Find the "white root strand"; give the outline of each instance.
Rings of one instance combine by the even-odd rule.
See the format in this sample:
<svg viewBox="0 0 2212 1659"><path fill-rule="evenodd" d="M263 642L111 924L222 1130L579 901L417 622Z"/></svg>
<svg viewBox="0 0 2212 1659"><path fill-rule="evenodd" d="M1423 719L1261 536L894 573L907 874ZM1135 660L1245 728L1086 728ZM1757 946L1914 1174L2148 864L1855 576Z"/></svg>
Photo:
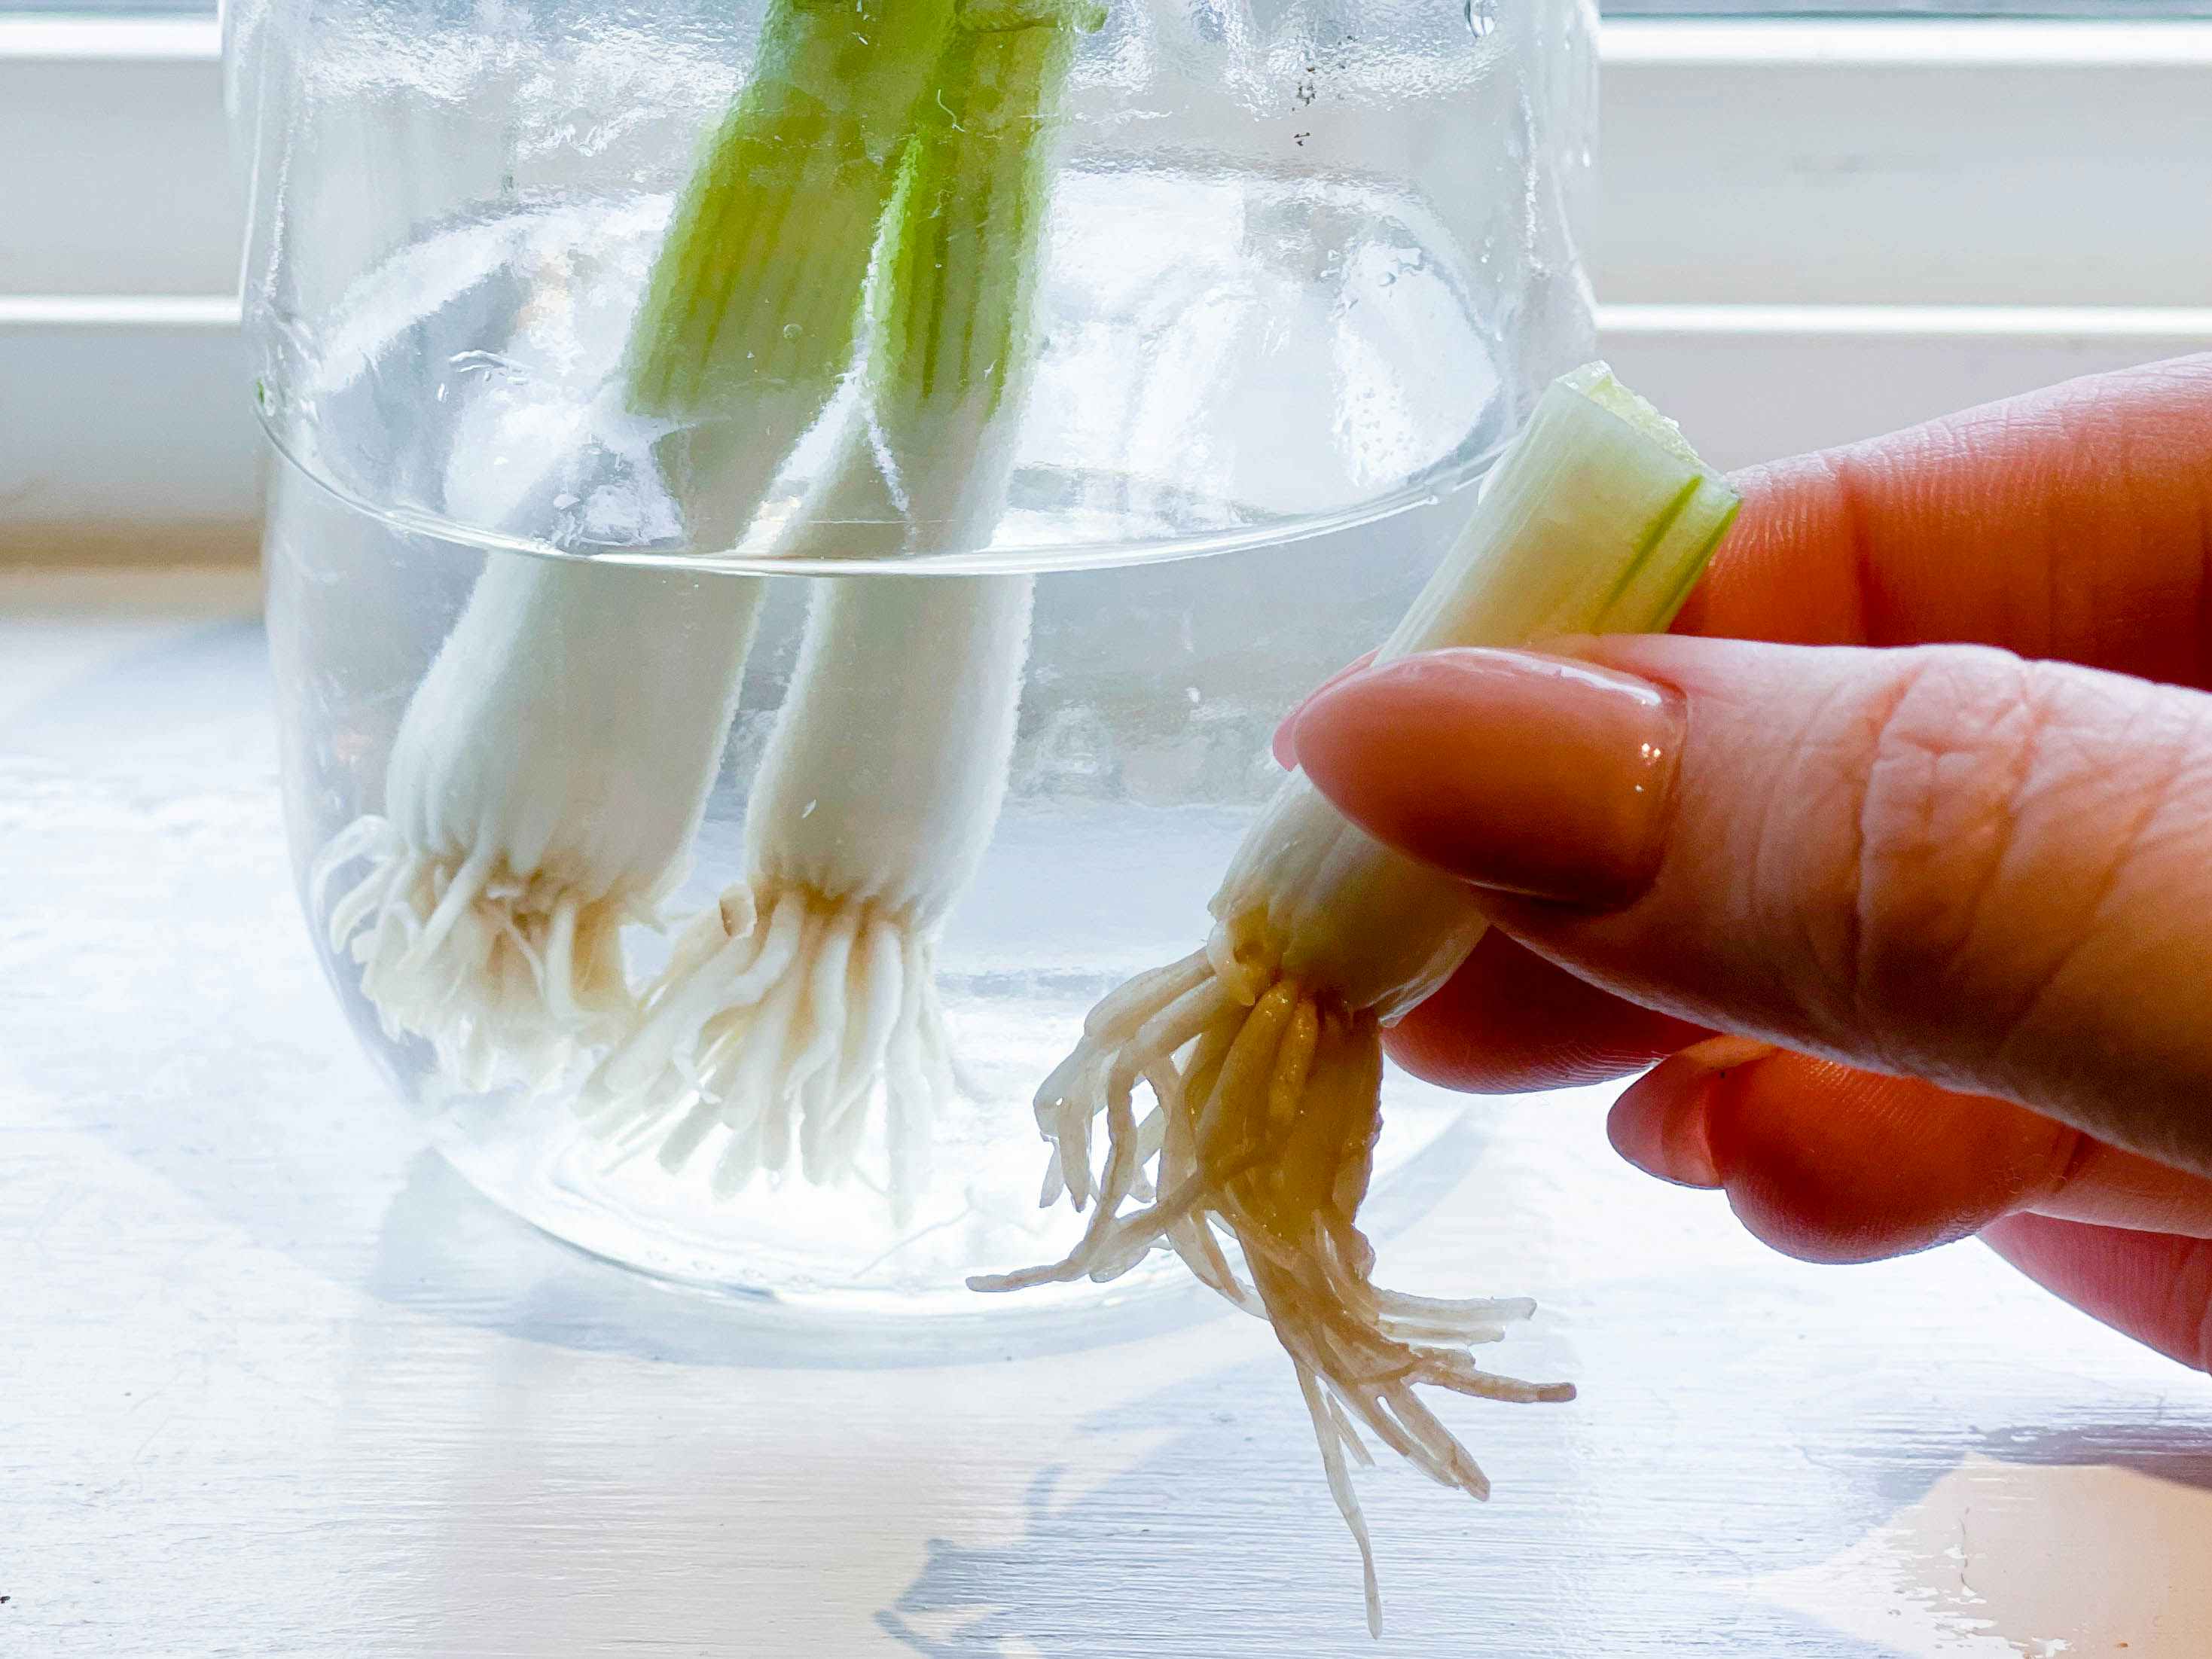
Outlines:
<svg viewBox="0 0 2212 1659"><path fill-rule="evenodd" d="M903 919L866 902L835 902L796 887L755 891L747 902L721 904L698 919L643 1000L641 1016L591 1074L582 1109L587 1123L613 1147L633 1157L644 1142L670 1171L684 1169L722 1128L708 1182L716 1197L732 1197L758 1175L777 1179L794 1167L816 1185L862 1179L872 1110L888 1152L885 1185L896 1218L903 1222L927 1178L936 1114L957 1087L949 1039L936 989L933 945ZM745 935L729 936L730 917L758 919Z"/></svg>
<svg viewBox="0 0 2212 1659"><path fill-rule="evenodd" d="M588 1051L615 1038L632 1013L618 939L623 926L654 921L651 900L631 893L588 896L545 875L516 878L484 851L458 860L411 849L385 818L358 819L325 847L310 875L311 902L324 912L330 945L361 965L361 988L389 1038L414 1035L430 1043L441 1073L463 1088L479 1091L509 1082L542 1087L565 1073ZM325 899L342 870L365 859L369 868L324 909Z"/></svg>

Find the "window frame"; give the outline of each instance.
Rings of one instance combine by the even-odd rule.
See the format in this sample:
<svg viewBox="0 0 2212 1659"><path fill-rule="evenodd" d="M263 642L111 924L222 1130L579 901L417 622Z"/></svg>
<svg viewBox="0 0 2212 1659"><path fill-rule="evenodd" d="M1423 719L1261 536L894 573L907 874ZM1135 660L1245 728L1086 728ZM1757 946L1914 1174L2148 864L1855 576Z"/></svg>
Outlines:
<svg viewBox="0 0 2212 1659"><path fill-rule="evenodd" d="M2212 21L1637 19L1604 26L1601 185L1589 252L1605 350L1632 383L1650 387L1718 463L1733 465L1851 440L2085 373L2212 348Z"/></svg>
<svg viewBox="0 0 2212 1659"><path fill-rule="evenodd" d="M1730 465L1855 437L2077 373L2212 347L2212 216L2201 209L2212 176L2212 21L1633 18L1604 22L1601 158L1588 247L1604 348L1625 375L1677 413L1716 460ZM51 549L59 530L77 547L251 550L260 459L235 325L240 210L222 122L218 28L211 18L0 16L0 558Z"/></svg>

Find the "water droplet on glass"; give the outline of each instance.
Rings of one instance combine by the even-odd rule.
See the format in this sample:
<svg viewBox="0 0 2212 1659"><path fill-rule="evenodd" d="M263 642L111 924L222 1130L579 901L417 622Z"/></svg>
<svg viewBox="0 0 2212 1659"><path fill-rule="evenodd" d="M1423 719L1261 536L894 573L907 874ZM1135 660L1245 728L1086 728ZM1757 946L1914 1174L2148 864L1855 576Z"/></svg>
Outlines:
<svg viewBox="0 0 2212 1659"><path fill-rule="evenodd" d="M1486 39L1492 33L1497 25L1497 0L1465 0L1464 15L1469 31L1478 39Z"/></svg>

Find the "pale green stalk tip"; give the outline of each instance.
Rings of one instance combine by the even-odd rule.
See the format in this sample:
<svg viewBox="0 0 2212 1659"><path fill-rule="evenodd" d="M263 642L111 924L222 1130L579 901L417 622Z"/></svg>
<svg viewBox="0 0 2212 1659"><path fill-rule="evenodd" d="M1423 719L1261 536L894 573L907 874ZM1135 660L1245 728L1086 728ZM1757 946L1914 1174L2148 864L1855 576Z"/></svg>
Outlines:
<svg viewBox="0 0 2212 1659"><path fill-rule="evenodd" d="M1580 394L1634 426L1639 432L1689 465L1702 469L1705 465L1686 440L1677 423L1617 379L1608 363L1594 360L1559 377L1557 383Z"/></svg>

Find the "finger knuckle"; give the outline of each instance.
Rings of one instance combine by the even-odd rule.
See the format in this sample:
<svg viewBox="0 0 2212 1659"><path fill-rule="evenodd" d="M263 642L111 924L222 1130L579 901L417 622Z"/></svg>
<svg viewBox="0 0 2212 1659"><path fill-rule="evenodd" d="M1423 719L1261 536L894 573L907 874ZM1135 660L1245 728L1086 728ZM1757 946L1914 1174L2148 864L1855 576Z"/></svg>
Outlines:
<svg viewBox="0 0 2212 1659"><path fill-rule="evenodd" d="M1898 1030L1907 1036L1948 1018L1963 998L1987 1008L1989 987L1964 984L1986 964L1979 944L2002 902L2021 828L2021 805L2055 720L2051 690L2036 667L2000 650L1949 648L1903 653L1864 707L1863 750L1851 877L1849 993L1855 1016L1874 1029ZM2032 1000L2033 987L2021 985L2012 995Z"/></svg>

